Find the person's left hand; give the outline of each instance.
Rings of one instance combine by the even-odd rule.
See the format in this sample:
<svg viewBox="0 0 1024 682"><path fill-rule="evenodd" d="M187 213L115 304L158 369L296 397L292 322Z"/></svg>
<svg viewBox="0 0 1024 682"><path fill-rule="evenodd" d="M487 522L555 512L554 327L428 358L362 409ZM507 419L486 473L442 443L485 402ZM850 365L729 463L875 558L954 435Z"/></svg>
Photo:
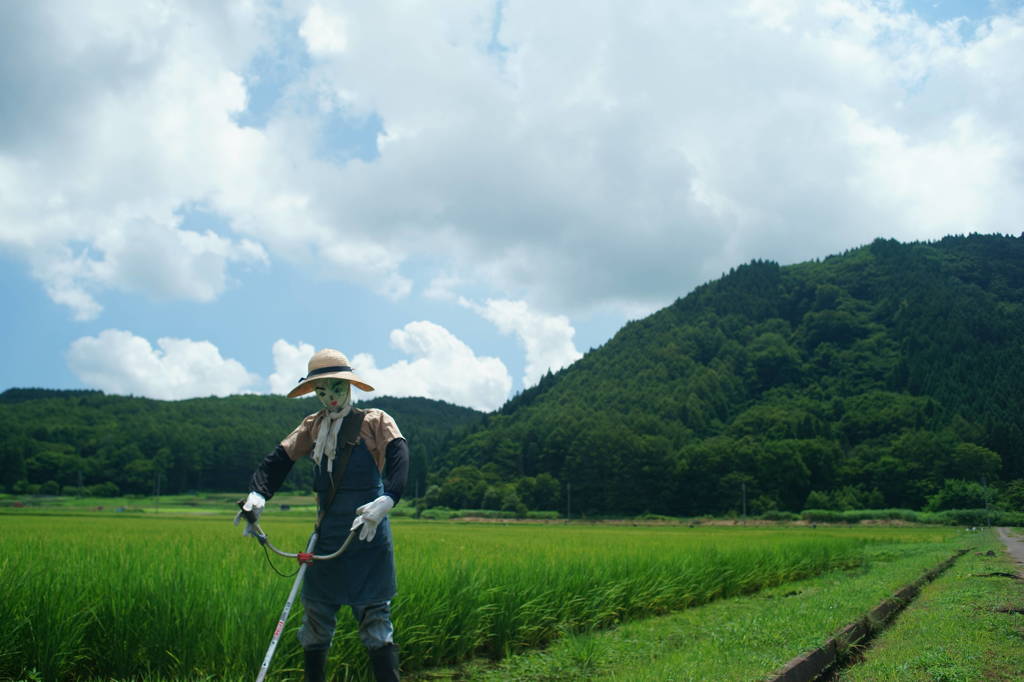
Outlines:
<svg viewBox="0 0 1024 682"><path fill-rule="evenodd" d="M369 542L374 538L379 524L393 507L395 502L389 495L382 495L374 500L357 508L356 512L357 516L352 524L351 531L360 528L359 539Z"/></svg>
<svg viewBox="0 0 1024 682"><path fill-rule="evenodd" d="M234 525L238 525L243 518L247 521L246 527L243 531L243 536L257 536L254 523L257 522L266 504L266 498L258 492L253 491L248 494L244 501L240 501L240 510L236 515L234 521ZM247 517L245 513L249 513ZM252 521L248 521L251 517Z"/></svg>

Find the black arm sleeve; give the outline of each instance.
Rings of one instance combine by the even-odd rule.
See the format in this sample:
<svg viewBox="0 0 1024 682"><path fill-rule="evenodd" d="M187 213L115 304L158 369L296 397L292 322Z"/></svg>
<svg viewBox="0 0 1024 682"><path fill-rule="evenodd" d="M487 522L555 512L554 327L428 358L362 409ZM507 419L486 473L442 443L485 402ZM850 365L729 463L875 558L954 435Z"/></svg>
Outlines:
<svg viewBox="0 0 1024 682"><path fill-rule="evenodd" d="M250 490L260 493L268 500L273 496L282 483L294 464L283 447L279 444L276 449L265 457L252 476L250 484Z"/></svg>
<svg viewBox="0 0 1024 682"><path fill-rule="evenodd" d="M388 443L386 450L385 463L386 476L383 482L384 488L384 494L390 496L396 505L400 499L406 483L409 465L409 452L407 443L404 438L396 438Z"/></svg>

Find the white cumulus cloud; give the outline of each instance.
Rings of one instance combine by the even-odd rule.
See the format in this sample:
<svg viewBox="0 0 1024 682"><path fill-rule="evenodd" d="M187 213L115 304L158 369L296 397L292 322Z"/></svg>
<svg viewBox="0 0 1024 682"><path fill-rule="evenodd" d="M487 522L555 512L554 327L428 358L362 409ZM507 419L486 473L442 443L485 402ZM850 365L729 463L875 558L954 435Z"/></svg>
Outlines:
<svg viewBox="0 0 1024 682"><path fill-rule="evenodd" d="M55 302L68 306L78 319L90 319L101 313L101 293L110 289L156 297L210 302L227 287L229 264L265 264L269 256L257 240L182 227L182 211L214 198L232 151L258 144L258 136L235 125L231 117L246 107L247 93L239 72L267 37L260 21L267 13L252 5L191 7L170 5L157 12L146 6L103 1L92 3L31 4L8 7L0 31L0 80L8 94L0 110L4 123L0 136L0 247L24 259Z"/></svg>
<svg viewBox="0 0 1024 682"><path fill-rule="evenodd" d="M305 41L311 54L324 55L344 52L348 41L345 23L339 15L332 13L319 4L313 4L310 8L299 29L299 33Z"/></svg>
<svg viewBox="0 0 1024 682"><path fill-rule="evenodd" d="M881 236L921 240L969 230L1013 232L1024 205L1019 183L1024 162L1024 90L1014 86L1024 75L1024 11L992 17L970 31L953 24L929 24L899 4L861 1L680 3L657 0L553 3L524 0L499 4L412 2L396 13L385 4L317 3L349 31L344 54L313 54L311 82L337 111L373 111L381 118L380 159L343 168L337 194L323 204L344 222L369 226L398 253L429 255L441 266L427 292L436 298L450 294L444 273L458 273L466 288L487 285L505 297L572 313L610 307L633 314L658 307L743 260L769 257L787 263L841 251Z"/></svg>
<svg viewBox="0 0 1024 682"><path fill-rule="evenodd" d="M159 299L175 298L209 303L233 283L232 273L277 257L307 262L310 252L323 251L326 262L342 265L316 274L367 283L369 289L394 297L403 297L411 285L396 272L403 256L357 230L344 241L345 248L328 253L347 229L321 205L339 179L336 170L317 160L307 120L284 114L262 130L241 125L236 119L250 105L246 71L256 59L275 53L280 28L296 16L274 3L172 3L159 8L108 0L85 3L56 0L8 7L0 24L0 80L5 90L0 109L0 250L28 262L31 272L55 302L68 307L78 320L92 319L102 313L104 293L112 290ZM319 23L317 45L325 49L341 41L340 23ZM185 224L185 217L197 207L218 221L212 226L201 219Z"/></svg>
<svg viewBox="0 0 1024 682"><path fill-rule="evenodd" d="M547 371L557 371L583 357L573 342L575 330L565 315L548 315L531 310L527 302L498 299L488 299L481 306L464 298L459 302L494 324L504 334L515 334L525 351L526 359L523 380L524 387L529 387L537 383Z"/></svg>
<svg viewBox="0 0 1024 682"><path fill-rule="evenodd" d="M352 358L353 369L376 389L376 394L400 397L422 396L488 411L496 409L507 399L511 390L512 380L504 363L498 358L477 356L472 349L442 326L426 321L415 321L391 332L390 339L392 346L410 356L412 360L401 360L386 367L378 367L372 354L361 353Z"/></svg>
<svg viewBox="0 0 1024 682"><path fill-rule="evenodd" d="M67 353L68 366L84 384L113 394L129 394L151 398L171 400L210 396L225 396L249 391L261 381L259 376L249 372L236 360L222 357L217 347L208 341L194 341L189 339L159 338L156 349L145 339L123 330L107 329L94 336L81 337L72 343Z"/></svg>
<svg viewBox="0 0 1024 682"><path fill-rule="evenodd" d="M269 376L270 392L277 394L286 394L297 385L299 379L306 376L308 369L308 361L315 352L314 346L301 342L295 346L280 338L273 345L272 350L275 371Z"/></svg>
<svg viewBox="0 0 1024 682"><path fill-rule="evenodd" d="M205 301L218 297L244 267L284 258L315 276L346 280L393 299L407 296L421 280L436 301L484 287L496 298L577 315L599 309L641 315L752 257L792 262L834 253L882 236L908 240L969 231L1017 233L1023 211L1024 127L1024 9L997 12L977 23L928 23L896 1L832 0L821 2L614 0L471 2L440 0L393 3L318 1L147 4L50 0L7 4L0 30L0 249L26 262L52 298L84 319L100 314L105 290ZM258 127L238 123L255 98L261 67L280 57L299 63ZM371 154L337 157L326 146L369 121ZM184 224L179 216L197 204L219 217L226 228Z"/></svg>

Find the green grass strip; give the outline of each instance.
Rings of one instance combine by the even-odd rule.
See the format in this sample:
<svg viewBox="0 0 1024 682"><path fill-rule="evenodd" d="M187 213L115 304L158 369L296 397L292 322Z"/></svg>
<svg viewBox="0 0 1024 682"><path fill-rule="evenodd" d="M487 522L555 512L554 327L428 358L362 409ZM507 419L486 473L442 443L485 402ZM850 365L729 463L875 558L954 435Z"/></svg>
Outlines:
<svg viewBox="0 0 1024 682"><path fill-rule="evenodd" d="M1024 642L1024 614L1000 612L999 609L1024 609L1024 582L993 574L1017 572L1016 566L1006 555L1000 542L986 532L983 545L963 557L947 572L925 588L914 602L882 633L864 653L864 661L847 669L839 678L844 681L933 681L1024 680L1024 658L1021 653Z"/></svg>
<svg viewBox="0 0 1024 682"><path fill-rule="evenodd" d="M834 571L815 578L792 582L751 595L720 601L662 617L628 623L608 632L568 633L547 649L514 656L495 667L482 662L446 671L435 670L421 679L558 681L563 680L752 680L764 678L794 657L821 645L829 635L867 612L898 589L916 579L964 545L964 535L949 541L920 544L881 545L867 548L868 562L854 570Z"/></svg>

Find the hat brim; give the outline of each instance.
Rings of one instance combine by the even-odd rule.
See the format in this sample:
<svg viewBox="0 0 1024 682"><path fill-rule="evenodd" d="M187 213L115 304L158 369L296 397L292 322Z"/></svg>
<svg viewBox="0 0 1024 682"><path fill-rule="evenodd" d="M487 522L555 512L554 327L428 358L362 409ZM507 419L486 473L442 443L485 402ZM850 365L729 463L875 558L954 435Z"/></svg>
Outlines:
<svg viewBox="0 0 1024 682"><path fill-rule="evenodd" d="M311 378L307 378L303 380L287 394L287 398L298 397L313 392L317 381L325 379L343 379L361 390L368 392L374 391L373 387L365 382L354 373L341 371L341 372L324 373Z"/></svg>

